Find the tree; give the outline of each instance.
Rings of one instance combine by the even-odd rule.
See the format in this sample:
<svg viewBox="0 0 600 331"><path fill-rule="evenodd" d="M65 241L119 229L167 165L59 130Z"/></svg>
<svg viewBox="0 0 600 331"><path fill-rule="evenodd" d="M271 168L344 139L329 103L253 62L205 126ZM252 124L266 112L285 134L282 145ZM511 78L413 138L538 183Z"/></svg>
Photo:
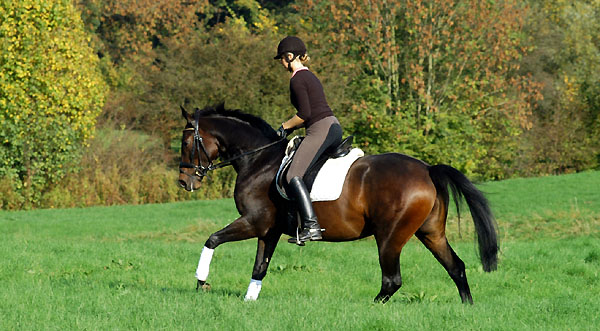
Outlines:
<svg viewBox="0 0 600 331"><path fill-rule="evenodd" d="M165 39L188 33L196 28L199 22L198 15L202 15L209 10L210 6L207 0L174 1L168 0L140 0L136 1L100 0L82 0L78 4L88 30L97 34L99 40L96 45L99 49L100 56L108 56L117 63L121 64L127 60L152 62L152 50Z"/></svg>
<svg viewBox="0 0 600 331"><path fill-rule="evenodd" d="M543 82L544 100L538 104L534 116L536 124L527 137L527 143L522 145L526 156L522 160L522 174L528 175L540 173L559 173L577 171L597 167L600 163L600 39L598 32L600 28L600 2L583 0L573 1L558 0L546 1L530 0L533 9L528 19L527 32L535 42L535 50L523 59L523 69L531 72L536 80Z"/></svg>
<svg viewBox="0 0 600 331"><path fill-rule="evenodd" d="M262 7L259 1L252 0L238 1L223 0L213 1L194 0L190 1L148 0L128 2L116 1L86 0L79 4L90 30L98 34L97 46L99 52L113 59L115 66L107 66L117 74L112 75L107 69L107 80L114 81L112 95L101 118L116 122L129 128L142 130L152 134L160 134L168 148L179 123L178 106L187 98L197 106L202 106L206 103L228 101L228 106L236 106L236 98L247 93L254 102L250 110L246 102L242 103L244 109L251 111L259 107L261 95L256 93L262 91L270 91L267 87L274 78L257 77L260 81L266 79L266 86L258 86L252 91L244 84L232 83L255 71L262 71L259 75L264 74L268 57L259 58L268 50L272 51L277 28L269 10ZM257 62L257 66L247 66L246 61ZM236 89L242 93L228 93ZM282 4L268 4L277 7ZM249 75L248 81L255 80Z"/></svg>
<svg viewBox="0 0 600 331"><path fill-rule="evenodd" d="M164 46L156 50L156 60L154 66L139 66L138 72L146 83L143 92L126 101L130 105L124 113L135 114L135 109L144 109L144 118L129 119L130 126L160 135L167 147L172 141L180 139L181 120L179 106L188 99L191 107L203 107L225 102L227 108L235 108L257 115L274 124L288 116L290 109L287 81L288 76L273 58L278 40L275 34L267 32L260 34L254 33L243 19L231 19L214 27L208 32L191 34L183 41L175 40L167 41ZM128 114L120 114L119 118L125 118Z"/></svg>
<svg viewBox="0 0 600 331"><path fill-rule="evenodd" d="M50 2L42 0L23 0L15 1L1 0L0 5L0 176L12 178L17 188L29 192L40 192L49 184L60 178L76 164L86 142L94 133L95 120L104 102L105 87L97 68L97 57L88 45L89 37L84 31L80 17L70 0L59 0ZM29 195L25 205L36 199L36 195Z"/></svg>
<svg viewBox="0 0 600 331"><path fill-rule="evenodd" d="M310 17L305 24L306 31L315 31L311 37L319 40L339 64L357 68L353 81L357 92L353 107L348 112L356 125L351 127L367 147L373 142L377 145L401 150L433 162L451 163L469 174L477 174L488 178L505 176L505 164L510 163L516 145L516 136L531 125L530 117L532 102L538 98L537 85L518 73L520 59L527 49L522 32L523 19L527 9L514 1L464 1L442 0L400 1L332 0L327 2L304 1L297 5L302 17Z"/></svg>

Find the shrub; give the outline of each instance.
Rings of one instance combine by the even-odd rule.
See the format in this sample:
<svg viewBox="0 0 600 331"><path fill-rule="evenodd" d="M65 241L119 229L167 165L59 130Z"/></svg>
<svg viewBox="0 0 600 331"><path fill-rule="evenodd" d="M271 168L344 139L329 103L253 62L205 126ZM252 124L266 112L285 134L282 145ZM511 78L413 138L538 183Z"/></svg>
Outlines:
<svg viewBox="0 0 600 331"><path fill-rule="evenodd" d="M77 164L82 148L93 134L95 122L104 101L105 86L97 69L97 58L88 45L88 36L84 33L81 20L70 0L45 1L41 0L0 1L0 177L11 183L10 188L24 199L21 203L24 207L35 205L47 186L60 179Z"/></svg>
<svg viewBox="0 0 600 331"><path fill-rule="evenodd" d="M161 140L138 131L119 129L104 128L98 131L96 138L90 141L89 151L83 156L80 171L76 173L70 173L41 197L40 207L49 208L81 207L97 205L160 203L196 199L206 199L223 198L232 195L234 179L232 169L224 169L212 174L210 179L204 182L200 190L190 194L177 186L178 172L177 165L172 162L174 154L163 151Z"/></svg>

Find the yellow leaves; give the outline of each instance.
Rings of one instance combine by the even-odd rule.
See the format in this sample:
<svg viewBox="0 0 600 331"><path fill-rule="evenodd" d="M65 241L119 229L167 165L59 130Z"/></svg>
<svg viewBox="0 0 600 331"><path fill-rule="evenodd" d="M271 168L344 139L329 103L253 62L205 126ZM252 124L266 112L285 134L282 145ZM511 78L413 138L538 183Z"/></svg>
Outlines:
<svg viewBox="0 0 600 331"><path fill-rule="evenodd" d="M580 99L579 95L580 87L578 82L576 82L575 78L570 78L569 75L565 74L563 80L564 86L562 90L562 94L563 94L565 99L570 103L574 103Z"/></svg>
<svg viewBox="0 0 600 331"><path fill-rule="evenodd" d="M254 24L258 31L270 31L274 33L278 33L278 28L276 25L277 23L275 19L268 16L268 12L265 10L260 10L258 15L257 20Z"/></svg>
<svg viewBox="0 0 600 331"><path fill-rule="evenodd" d="M14 146L25 142L24 137L29 137L28 144L36 146L36 150L27 155L22 155L22 149L14 147L7 151L10 161L4 165L14 169L23 167L22 161L46 169L39 173L52 172L54 176L58 176L65 161L73 158L71 145L78 144L92 133L96 117L100 112L104 102L105 86L97 67L98 61L88 44L90 39L85 33L78 13L70 0L22 0L16 5L23 7L16 11L13 2L0 2L0 10L3 19L0 23L0 92L0 112L2 119L2 141L14 142ZM37 135L30 135L35 131Z"/></svg>

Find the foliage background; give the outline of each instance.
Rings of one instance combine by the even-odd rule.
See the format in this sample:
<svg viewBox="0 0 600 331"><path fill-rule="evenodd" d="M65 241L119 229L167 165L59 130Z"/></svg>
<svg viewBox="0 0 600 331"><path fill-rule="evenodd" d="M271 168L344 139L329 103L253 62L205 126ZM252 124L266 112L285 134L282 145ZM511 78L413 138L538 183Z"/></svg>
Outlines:
<svg viewBox="0 0 600 331"><path fill-rule="evenodd" d="M170 1L62 0L49 3L39 0L0 1L1 78L0 103L1 136L0 205L5 209L147 203L231 196L234 174L231 169L222 169L195 195L186 194L175 187L181 121L178 106L201 107L225 101L226 108L237 108L262 117L275 127L294 112L288 97L288 74L271 58L279 40L287 34L296 34L306 41L311 59L309 65L324 84L328 100L346 130L368 154L393 151L409 154L433 164L446 162L478 180L565 173L597 168L600 161L600 67L599 36L600 0L503 1L441 0L403 1L314 1L208 0ZM72 90L68 101L56 97ZM45 147L32 153L28 144ZM48 32L45 26L61 27Z"/></svg>
<svg viewBox="0 0 600 331"><path fill-rule="evenodd" d="M44 189L62 178L72 168L77 168L78 159L94 132L96 120L103 106L106 88L97 66L98 60L88 45L89 37L84 30L80 14L69 1L53 1L25 0L21 1L1 1L0 9L0 177L11 192L16 192L9 203L14 206L31 206L37 204Z"/></svg>

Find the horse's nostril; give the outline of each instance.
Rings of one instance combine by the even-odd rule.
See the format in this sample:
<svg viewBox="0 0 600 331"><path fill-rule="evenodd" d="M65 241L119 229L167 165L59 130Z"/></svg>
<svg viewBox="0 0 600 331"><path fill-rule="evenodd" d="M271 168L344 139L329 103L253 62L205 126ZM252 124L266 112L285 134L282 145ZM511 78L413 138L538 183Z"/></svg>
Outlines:
<svg viewBox="0 0 600 331"><path fill-rule="evenodd" d="M183 180L179 180L178 182L180 187L185 188L186 188L186 182Z"/></svg>

